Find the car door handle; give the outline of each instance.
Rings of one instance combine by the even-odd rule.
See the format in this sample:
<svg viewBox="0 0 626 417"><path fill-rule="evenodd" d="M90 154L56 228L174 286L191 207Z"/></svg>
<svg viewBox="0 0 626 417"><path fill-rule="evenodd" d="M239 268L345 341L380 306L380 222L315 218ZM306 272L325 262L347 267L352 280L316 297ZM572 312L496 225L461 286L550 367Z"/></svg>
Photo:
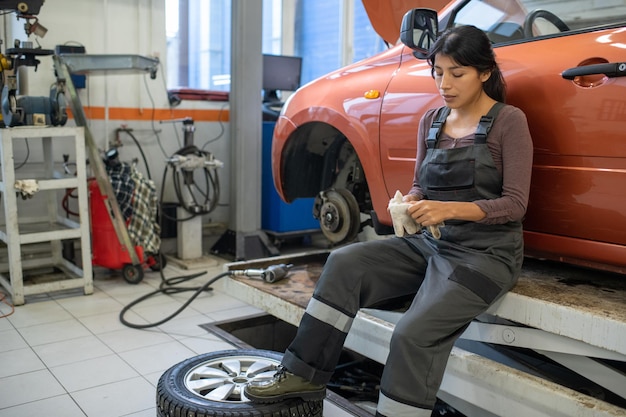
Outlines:
<svg viewBox="0 0 626 417"><path fill-rule="evenodd" d="M626 76L626 62L622 62L620 63L610 63L587 65L568 69L562 72L561 76L565 79L572 80L578 76L592 75L603 74L610 78L617 77Z"/></svg>

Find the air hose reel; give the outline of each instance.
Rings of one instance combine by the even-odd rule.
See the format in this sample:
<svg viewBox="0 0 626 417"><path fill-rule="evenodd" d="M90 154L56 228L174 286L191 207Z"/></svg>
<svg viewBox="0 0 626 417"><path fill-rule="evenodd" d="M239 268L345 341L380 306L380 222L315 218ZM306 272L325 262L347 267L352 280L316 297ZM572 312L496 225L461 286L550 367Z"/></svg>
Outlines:
<svg viewBox="0 0 626 417"><path fill-rule="evenodd" d="M195 128L193 119L189 118L171 121L182 121L183 125L184 139L185 146L179 150L166 161L173 171L172 178L175 191L180 204L187 212L193 215L200 215L207 214L213 211L217 205L220 193L218 170L225 165L211 153L197 148L193 143ZM205 190L200 189L194 178L195 174L199 169L204 175Z"/></svg>

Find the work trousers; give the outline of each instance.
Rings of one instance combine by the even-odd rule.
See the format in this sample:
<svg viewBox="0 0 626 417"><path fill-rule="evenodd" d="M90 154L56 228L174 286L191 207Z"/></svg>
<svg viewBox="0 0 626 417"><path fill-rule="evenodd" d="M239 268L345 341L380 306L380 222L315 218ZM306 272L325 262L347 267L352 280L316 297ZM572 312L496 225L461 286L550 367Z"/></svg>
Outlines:
<svg viewBox="0 0 626 417"><path fill-rule="evenodd" d="M378 409L380 415L398 417L419 415L421 409L433 409L452 345L472 320L515 284L517 274L512 273L511 266L496 257L487 255L478 257L476 253L453 247L444 247L420 234L402 238L392 238L351 244L331 252L302 319L295 338L284 354L283 365L292 372L321 385L329 381L341 354L346 336L359 309L402 296L415 294L411 305L396 325L391 339L389 355L383 371Z"/></svg>

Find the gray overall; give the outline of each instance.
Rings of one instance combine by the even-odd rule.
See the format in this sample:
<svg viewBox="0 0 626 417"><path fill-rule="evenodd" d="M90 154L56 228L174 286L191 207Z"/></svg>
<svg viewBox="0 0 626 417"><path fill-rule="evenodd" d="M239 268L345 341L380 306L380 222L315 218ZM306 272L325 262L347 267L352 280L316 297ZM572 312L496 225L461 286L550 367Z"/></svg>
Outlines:
<svg viewBox="0 0 626 417"><path fill-rule="evenodd" d="M382 378L378 409L379 415L390 417L416 416L419 409L433 409L449 355L455 341L475 317L486 310L495 300L513 287L519 274L523 259L523 242L521 222L493 225L459 221L446 221L438 241L425 228L420 234L351 244L331 252L293 341L283 356L283 365L292 372L320 384L328 382L338 361L348 331L358 310L389 299L415 294L412 303L395 327ZM420 184L428 199L447 201L469 201L498 198L502 191L502 180L486 144L487 133L501 105L497 104L479 123L473 145L454 149L437 149L436 142L450 109L441 108L429 132L427 153L419 172Z"/></svg>

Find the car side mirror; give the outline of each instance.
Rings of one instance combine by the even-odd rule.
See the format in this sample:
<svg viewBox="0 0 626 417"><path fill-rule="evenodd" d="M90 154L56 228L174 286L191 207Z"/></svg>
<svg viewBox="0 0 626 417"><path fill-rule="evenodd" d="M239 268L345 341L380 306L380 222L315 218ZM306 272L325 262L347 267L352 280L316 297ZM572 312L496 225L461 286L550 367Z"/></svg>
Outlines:
<svg viewBox="0 0 626 417"><path fill-rule="evenodd" d="M437 38L438 30L438 20L437 11L430 9L421 8L419 9L412 9L405 14L402 21L400 36L402 43L415 51L417 56L421 58L425 58L430 48Z"/></svg>

